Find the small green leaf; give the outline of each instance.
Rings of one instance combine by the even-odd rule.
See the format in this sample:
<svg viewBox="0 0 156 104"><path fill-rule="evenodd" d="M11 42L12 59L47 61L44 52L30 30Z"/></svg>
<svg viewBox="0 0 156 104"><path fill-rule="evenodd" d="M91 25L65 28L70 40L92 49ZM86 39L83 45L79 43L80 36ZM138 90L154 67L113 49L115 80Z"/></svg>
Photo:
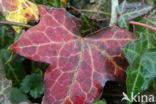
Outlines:
<svg viewBox="0 0 156 104"><path fill-rule="evenodd" d="M12 88L12 91L10 99L13 104L18 104L18 103L26 101L26 102L30 102L25 94L22 93L19 89L15 87L16 88Z"/></svg>
<svg viewBox="0 0 156 104"><path fill-rule="evenodd" d="M30 93L30 95L34 98L38 98L43 94L44 90L44 86L43 77L39 74L32 74L27 76L26 76L23 80L21 84L21 85L20 89L24 92L26 93Z"/></svg>
<svg viewBox="0 0 156 104"><path fill-rule="evenodd" d="M0 104L11 104L10 99L12 84L12 82L8 80L7 79L5 75L5 73L3 65L0 59Z"/></svg>
<svg viewBox="0 0 156 104"><path fill-rule="evenodd" d="M137 17L145 14L151 10L152 8L152 6L144 5L146 6L140 5L142 4L138 2L130 3L125 0L122 2L124 3L122 3L117 7L117 11L119 15L120 13L120 19L122 17L126 19L127 21L133 19Z"/></svg>
<svg viewBox="0 0 156 104"><path fill-rule="evenodd" d="M126 83L127 87L127 94L129 98L131 98L131 94L137 95L142 92L149 88L150 85L152 80L156 77L156 48L152 49L148 49L148 42L144 35L145 34L140 34L140 39L132 42L124 46L122 49L130 65L127 70L127 79ZM128 104L131 104L131 102L128 102Z"/></svg>
<svg viewBox="0 0 156 104"><path fill-rule="evenodd" d="M125 28L123 29L129 30L129 25L127 21L126 22L125 18L121 17L119 17L118 22L118 24L120 28Z"/></svg>
<svg viewBox="0 0 156 104"><path fill-rule="evenodd" d="M52 0L48 1L51 2L54 7L59 8L60 6L60 0Z"/></svg>

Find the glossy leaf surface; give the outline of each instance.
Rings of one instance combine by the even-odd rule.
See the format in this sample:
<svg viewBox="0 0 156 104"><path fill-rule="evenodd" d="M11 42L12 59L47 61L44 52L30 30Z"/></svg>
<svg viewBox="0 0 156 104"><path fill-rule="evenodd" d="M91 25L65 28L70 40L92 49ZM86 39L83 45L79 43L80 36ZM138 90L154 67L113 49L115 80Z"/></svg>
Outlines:
<svg viewBox="0 0 156 104"><path fill-rule="evenodd" d="M126 44L132 40L136 37L129 32L125 30L121 29L117 27L108 27L86 37L81 37L79 29L79 22L77 18L67 12L63 9L55 9L48 11L43 5L40 9L40 23L30 29L22 35L21 39L12 45L10 49L18 54L30 59L34 61L39 61L48 63L51 65L47 69L44 77L45 83L45 95L43 100L43 104L49 104L53 103L58 104L89 104L93 102L100 94L103 88L108 80L114 80L125 81L125 69L127 68L128 64L123 55L120 48L121 47Z"/></svg>
<svg viewBox="0 0 156 104"><path fill-rule="evenodd" d="M130 3L125 0L117 7L117 11L119 15L120 13L120 17L118 18L120 18L124 17L126 21L127 20L130 20L142 15L147 13L148 12L152 9L152 6L144 5L146 6L141 5L141 3L137 2Z"/></svg>
<svg viewBox="0 0 156 104"><path fill-rule="evenodd" d="M129 62L130 66L128 67L127 74L127 79L126 83L127 85L127 89L128 97L131 98L132 92L135 95L137 95L142 92L146 90L150 86L151 82L156 76L156 48L150 49L146 48L148 47L147 41L143 34L141 34L141 36L140 40L135 41L128 44L122 48L123 51L125 55ZM132 104L132 102L128 102L128 104Z"/></svg>

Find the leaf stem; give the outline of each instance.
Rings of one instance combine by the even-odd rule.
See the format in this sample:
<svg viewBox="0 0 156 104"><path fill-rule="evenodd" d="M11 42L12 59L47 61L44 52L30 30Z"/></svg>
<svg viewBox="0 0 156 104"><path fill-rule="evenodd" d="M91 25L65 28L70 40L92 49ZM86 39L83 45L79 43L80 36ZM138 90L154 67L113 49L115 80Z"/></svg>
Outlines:
<svg viewBox="0 0 156 104"><path fill-rule="evenodd" d="M105 15L107 15L111 16L111 14L107 12L100 11L96 11L83 9L78 9L72 6L70 6L72 9L76 11L80 14L82 14L82 12L97 13Z"/></svg>
<svg viewBox="0 0 156 104"><path fill-rule="evenodd" d="M96 21L103 21L110 20L110 18L104 18L100 19L96 19Z"/></svg>
<svg viewBox="0 0 156 104"><path fill-rule="evenodd" d="M107 15L111 16L111 14L107 12L100 11L96 11L90 10L81 9L78 11L84 12L95 13L104 14L102 15Z"/></svg>
<svg viewBox="0 0 156 104"><path fill-rule="evenodd" d="M87 10L81 9L80 10L70 5L70 9L71 8L80 14L82 14L82 12L88 12L92 13L93 12L97 13L97 12L91 10ZM99 19L96 19L96 21L103 21L110 20L110 18L103 18ZM111 15L110 13L101 11L99 12L98 13L100 14ZM81 20L80 18L79 20Z"/></svg>
<svg viewBox="0 0 156 104"><path fill-rule="evenodd" d="M71 8L80 14L82 14L82 12L78 9L74 7L71 5L70 4L70 8Z"/></svg>
<svg viewBox="0 0 156 104"><path fill-rule="evenodd" d="M128 21L129 24L141 26L147 28L151 30L156 31L156 27L149 26L149 25L137 22L133 21Z"/></svg>
<svg viewBox="0 0 156 104"><path fill-rule="evenodd" d="M116 26L117 20L117 15L116 8L119 4L119 1L117 0L111 0L112 5L111 14L111 18L109 26Z"/></svg>
<svg viewBox="0 0 156 104"><path fill-rule="evenodd" d="M14 22L6 21L0 21L0 25L7 25L11 26L9 25L17 26L25 28L31 28L33 26L24 24Z"/></svg>

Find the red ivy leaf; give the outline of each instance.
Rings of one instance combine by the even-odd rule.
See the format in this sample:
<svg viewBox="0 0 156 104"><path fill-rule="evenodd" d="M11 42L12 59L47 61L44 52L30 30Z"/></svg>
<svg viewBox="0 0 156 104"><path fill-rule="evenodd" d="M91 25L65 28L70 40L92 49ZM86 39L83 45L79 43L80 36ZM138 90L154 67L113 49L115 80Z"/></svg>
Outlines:
<svg viewBox="0 0 156 104"><path fill-rule="evenodd" d="M79 21L73 16L67 12L63 9L54 9L51 11L47 11L45 7L40 7L40 23L36 26L30 29L22 35L21 39L12 45L10 49L18 54L35 61L38 61L50 63L50 65L45 74L45 94L43 104L89 104L92 102L100 95L102 88L108 80L113 80L117 79L121 81L125 80L125 69L127 68L128 64L122 54L120 47L124 45L129 42L135 38L131 33L125 30L121 29L117 27L109 27L97 32L96 33L84 38L82 38L77 25Z"/></svg>

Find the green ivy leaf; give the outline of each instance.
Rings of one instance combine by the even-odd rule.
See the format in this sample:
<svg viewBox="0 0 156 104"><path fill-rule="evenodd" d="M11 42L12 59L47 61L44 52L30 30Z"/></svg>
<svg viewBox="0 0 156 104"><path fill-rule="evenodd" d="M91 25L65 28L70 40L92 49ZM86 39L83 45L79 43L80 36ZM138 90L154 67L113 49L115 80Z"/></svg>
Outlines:
<svg viewBox="0 0 156 104"><path fill-rule="evenodd" d="M21 102L30 102L25 94L21 92L18 88L14 87L13 89L12 87L12 91L10 99L13 104L17 104Z"/></svg>
<svg viewBox="0 0 156 104"><path fill-rule="evenodd" d="M150 30L146 28L145 31L147 35L146 38L147 36L148 44L149 49L150 48L154 48L156 45L156 32ZM151 11L149 15L147 17L146 24L150 25L151 26L156 27L156 17L155 19L156 15L155 17L156 13L156 9L152 11Z"/></svg>
<svg viewBox="0 0 156 104"><path fill-rule="evenodd" d="M141 32L145 34L147 34L143 37L146 38L148 42L147 41L148 47L146 48L155 48L156 44L156 32L153 31L147 28L139 26L135 26L135 33L139 38L139 35ZM156 23L155 25L156 21L156 18L155 20L153 19L154 15L155 13L156 15L156 10L152 10L154 11L151 11L147 17L147 18L146 22L142 17L140 18L136 18L135 21L139 21L138 22L146 24L152 26L156 27Z"/></svg>
<svg viewBox="0 0 156 104"><path fill-rule="evenodd" d="M147 22L147 23L156 27L156 9L152 11L148 17Z"/></svg>
<svg viewBox="0 0 156 104"><path fill-rule="evenodd" d="M153 79L152 84L150 87L151 88L149 88L145 91L141 94L143 95L147 95L148 96L153 95L155 99L156 97L156 79ZM150 104L154 104L156 103L152 103Z"/></svg>
<svg viewBox="0 0 156 104"><path fill-rule="evenodd" d="M8 80L7 79L5 75L4 67L3 66L1 60L0 61L0 104L11 104L10 100L10 96L11 92L12 82Z"/></svg>
<svg viewBox="0 0 156 104"><path fill-rule="evenodd" d="M156 48L150 49L148 49L148 42L144 35L145 34L140 34L140 39L132 42L124 46L122 49L130 65L127 70L127 79L126 83L127 87L127 94L129 98L131 98L131 94L137 95L142 92L149 88L150 85L153 78L154 79L156 76ZM128 104L131 104L131 102L128 102Z"/></svg>
<svg viewBox="0 0 156 104"><path fill-rule="evenodd" d="M38 98L43 94L44 90L44 86L43 77L39 74L32 74L27 76L26 76L23 80L21 84L21 85L20 89L24 92L26 93L30 93L30 95L34 98Z"/></svg>
<svg viewBox="0 0 156 104"><path fill-rule="evenodd" d="M117 11L119 15L120 13L120 17L118 18L123 18L124 17L127 21L133 19L137 17L145 14L151 10L152 8L152 6L144 5L146 6L140 5L142 4L138 2L130 3L125 0L117 7Z"/></svg>
<svg viewBox="0 0 156 104"><path fill-rule="evenodd" d="M156 48L152 49L145 50L142 58L142 64L144 69L145 69L143 74L147 77L147 78L152 79L156 77Z"/></svg>
<svg viewBox="0 0 156 104"><path fill-rule="evenodd" d="M1 49L0 52L0 60L1 58L4 65L5 71L6 69L6 74L7 78L12 80L13 86L19 87L20 84L22 80L25 76L26 74L23 64L22 65L23 58L10 62L6 64L5 64L9 58L9 57L11 53L11 52L5 49Z"/></svg>

